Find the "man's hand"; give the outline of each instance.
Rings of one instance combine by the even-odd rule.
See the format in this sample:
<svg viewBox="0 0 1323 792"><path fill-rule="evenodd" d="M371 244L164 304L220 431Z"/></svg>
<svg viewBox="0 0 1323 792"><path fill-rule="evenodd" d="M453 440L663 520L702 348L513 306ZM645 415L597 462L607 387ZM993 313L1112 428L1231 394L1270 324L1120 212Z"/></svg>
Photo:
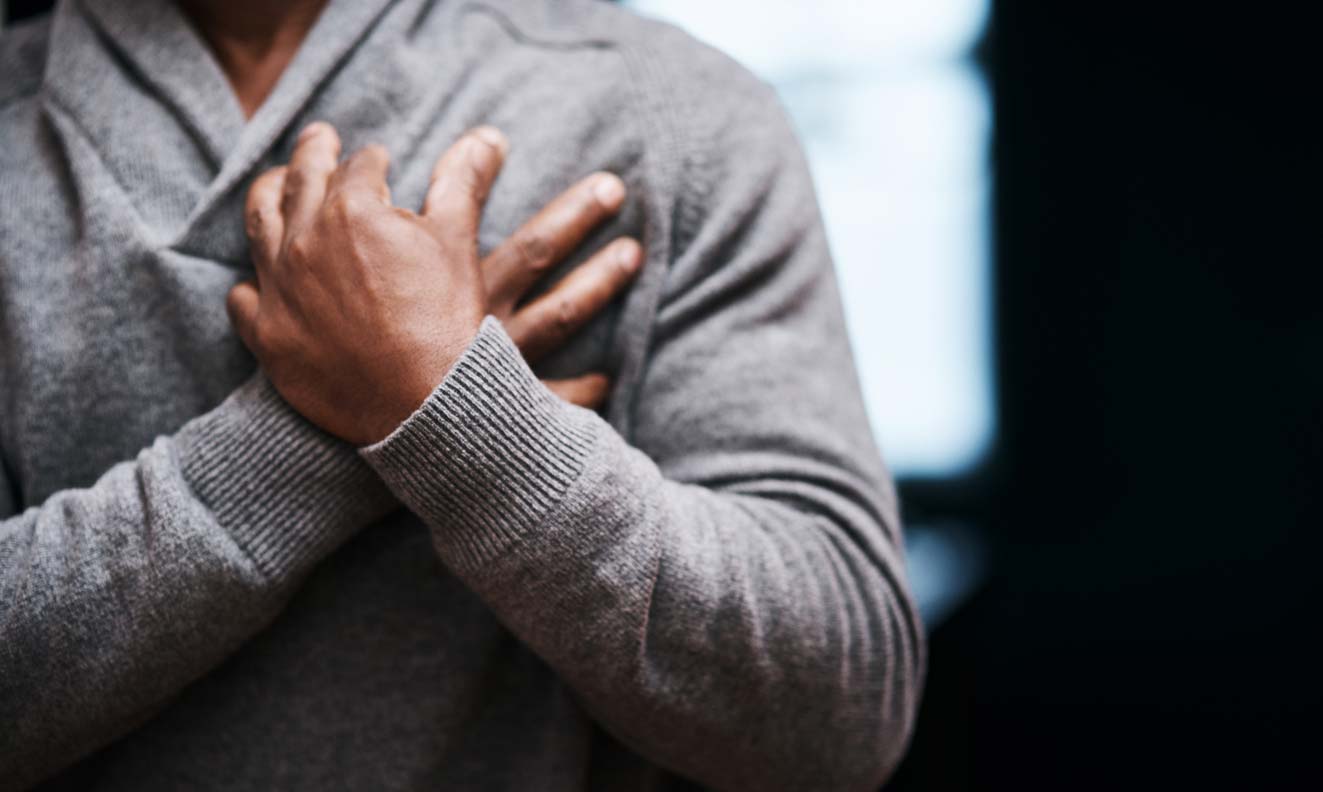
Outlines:
<svg viewBox="0 0 1323 792"><path fill-rule="evenodd" d="M289 166L268 171L253 184L246 214L258 284L240 283L229 293L228 308L237 330L279 392L300 413L330 433L361 446L382 440L423 402L470 343L484 314L496 314L530 360L555 348L621 290L641 264L641 250L633 240L615 240L545 295L515 310L520 297L596 225L619 207L624 195L619 179L606 174L593 175L557 199L479 264L477 234L482 207L505 157L506 139L493 128L480 128L464 136L437 161L421 215L391 205L386 179L389 159L383 148L370 145L339 164L340 140L328 124L313 124L300 137ZM589 406L602 401L608 382L599 374L550 385L564 397Z"/></svg>

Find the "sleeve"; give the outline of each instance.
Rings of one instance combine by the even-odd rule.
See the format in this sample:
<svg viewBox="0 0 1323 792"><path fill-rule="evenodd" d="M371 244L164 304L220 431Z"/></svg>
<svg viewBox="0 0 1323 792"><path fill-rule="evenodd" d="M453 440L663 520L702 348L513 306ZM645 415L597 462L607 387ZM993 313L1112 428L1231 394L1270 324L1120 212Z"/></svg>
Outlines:
<svg viewBox="0 0 1323 792"><path fill-rule="evenodd" d="M60 491L38 506L0 520L0 724L0 786L24 788L127 732L272 621L299 580L319 561L361 527L399 504L350 447L325 435L293 412L259 373L212 411L110 470L88 489Z"/></svg>
<svg viewBox="0 0 1323 792"><path fill-rule="evenodd" d="M737 96L693 154L687 179L701 197L678 213L696 218L669 264L629 443L595 414L558 401L539 384L497 322L489 317L463 358L421 408L382 443L361 451L399 498L430 525L439 556L572 688L593 717L635 752L705 785L725 789L875 789L897 765L912 729L923 675L924 637L907 588L895 496L873 442L856 379L828 251L808 171L788 121L762 84Z"/></svg>

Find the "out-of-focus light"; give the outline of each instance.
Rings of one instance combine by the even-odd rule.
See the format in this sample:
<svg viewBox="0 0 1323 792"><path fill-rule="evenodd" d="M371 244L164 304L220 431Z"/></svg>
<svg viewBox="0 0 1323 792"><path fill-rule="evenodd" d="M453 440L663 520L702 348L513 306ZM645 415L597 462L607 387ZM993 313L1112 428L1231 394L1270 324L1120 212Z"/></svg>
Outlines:
<svg viewBox="0 0 1323 792"><path fill-rule="evenodd" d="M988 10L988 0L817 0L810 2L799 0L633 0L627 4L639 12L677 23L697 37L721 48L756 72L774 82L801 69L829 67L851 69L964 58L982 30Z"/></svg>
<svg viewBox="0 0 1323 792"><path fill-rule="evenodd" d="M887 460L898 476L948 476L977 463L994 435L988 278L990 241L988 227L990 105L984 81L968 57L987 19L988 0L820 0L811 4L793 0L632 0L634 10L672 22L735 57L777 88L801 133L813 171L842 288L847 320L871 419Z"/></svg>

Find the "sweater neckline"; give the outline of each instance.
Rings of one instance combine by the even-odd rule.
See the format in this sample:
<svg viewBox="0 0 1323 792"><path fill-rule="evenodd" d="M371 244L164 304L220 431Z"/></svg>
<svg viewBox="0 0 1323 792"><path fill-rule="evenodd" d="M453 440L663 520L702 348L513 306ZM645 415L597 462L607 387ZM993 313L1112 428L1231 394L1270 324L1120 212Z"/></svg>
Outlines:
<svg viewBox="0 0 1323 792"><path fill-rule="evenodd" d="M54 14L44 88L57 98L63 110L77 119L95 121L83 127L109 131L103 139L90 141L96 148L114 146L118 137L141 135L140 121L93 91L81 89L89 69L112 67L130 70L138 82L164 104L199 145L215 175L192 210L181 236L254 169L337 67L395 0L330 0L266 100L250 119L245 120L240 104L212 51L174 3L169 0L64 0ZM108 50L111 58L97 57L97 50Z"/></svg>

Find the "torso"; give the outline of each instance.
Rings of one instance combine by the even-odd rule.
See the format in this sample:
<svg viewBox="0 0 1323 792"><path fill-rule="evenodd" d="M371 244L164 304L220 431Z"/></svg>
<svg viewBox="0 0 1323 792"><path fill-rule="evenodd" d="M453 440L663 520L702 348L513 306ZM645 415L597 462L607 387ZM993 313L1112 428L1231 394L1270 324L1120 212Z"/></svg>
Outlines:
<svg viewBox="0 0 1323 792"><path fill-rule="evenodd" d="M0 449L21 506L38 505L57 490L90 485L104 471L218 403L250 374L255 364L231 331L223 309L226 290L250 273L240 211L245 187L261 168L287 159L299 127L316 118L336 124L348 149L380 141L394 154L391 184L397 204L418 206L434 159L466 128L487 122L506 130L513 147L484 217L481 243L489 249L562 189L596 169L619 172L632 190L626 209L588 247L622 234L663 241L666 196L650 181L645 155L646 115L635 106L628 62L610 46L542 44L480 5L423 12L421 2L402 2L386 12L354 54L298 109L232 188L216 194L217 184L247 153L240 138L223 161L210 161L194 130L121 71L92 75L97 90L115 93L102 130L40 91L0 106L0 368ZM318 569L275 625L165 707L147 725L66 777L110 788L400 788L567 789L584 787L594 737L591 723L550 670L513 638L437 560L423 525L406 513L366 530ZM615 331L630 303L614 307L541 368L548 376L628 368L631 351ZM195 777L198 768L225 768L226 777ZM121 136L132 125L153 131L139 139ZM507 744L510 734L534 735L527 744Z"/></svg>

